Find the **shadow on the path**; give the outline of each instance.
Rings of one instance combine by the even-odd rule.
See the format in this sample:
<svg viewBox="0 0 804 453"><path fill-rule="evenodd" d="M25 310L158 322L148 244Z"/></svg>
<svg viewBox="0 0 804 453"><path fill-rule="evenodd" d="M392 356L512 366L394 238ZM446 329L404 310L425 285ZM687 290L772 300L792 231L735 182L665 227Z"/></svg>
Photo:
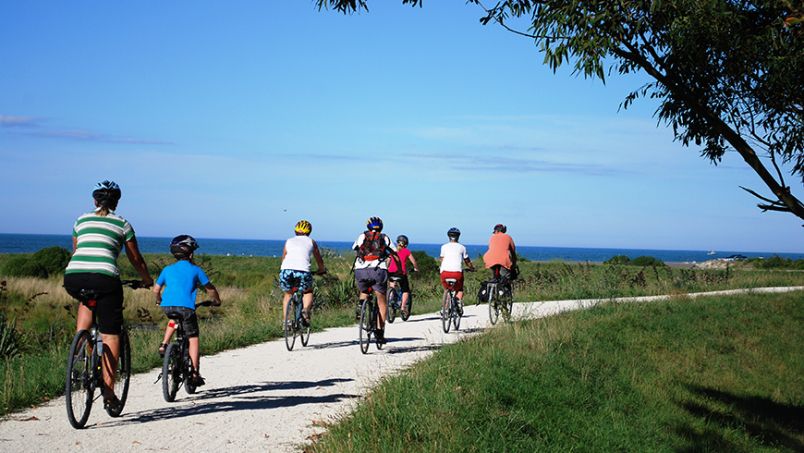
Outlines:
<svg viewBox="0 0 804 453"><path fill-rule="evenodd" d="M432 317L423 318L419 319L410 319L407 321L403 321L403 323L415 323L419 322L428 321L440 320L440 317L436 316L432 316Z"/></svg>
<svg viewBox="0 0 804 453"><path fill-rule="evenodd" d="M353 340L344 341L336 342L332 342L313 345L309 345L309 348L316 349L325 349L345 347L351 346L355 346L359 344L358 338ZM410 341L425 340L421 337L404 337L400 338L386 337L387 343L407 342ZM373 336L372 338L372 344L374 341Z"/></svg>
<svg viewBox="0 0 804 453"><path fill-rule="evenodd" d="M184 401L195 401L236 396L252 393L270 391L293 390L333 386L340 383L354 381L350 378L332 378L319 381L298 381L276 382L268 382L260 384L254 384L217 388L211 388L208 390L200 389L198 394L183 400Z"/></svg>
<svg viewBox="0 0 804 453"><path fill-rule="evenodd" d="M427 345L416 346L402 347L397 347L389 348L388 351L389 354L401 354L417 352L422 352L435 351L440 349L444 344L429 344Z"/></svg>

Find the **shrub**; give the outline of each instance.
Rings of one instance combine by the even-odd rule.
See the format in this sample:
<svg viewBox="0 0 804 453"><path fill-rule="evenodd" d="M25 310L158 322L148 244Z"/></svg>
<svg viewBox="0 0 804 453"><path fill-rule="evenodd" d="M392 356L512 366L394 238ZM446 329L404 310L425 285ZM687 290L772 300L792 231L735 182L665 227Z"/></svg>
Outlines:
<svg viewBox="0 0 804 453"><path fill-rule="evenodd" d="M603 262L605 263L602 264L613 265L627 265L631 263L631 261L629 257L625 255L617 255Z"/></svg>
<svg viewBox="0 0 804 453"><path fill-rule="evenodd" d="M631 262L632 265L648 267L649 266L654 266L659 267L667 265L661 260L651 256L640 256L633 259Z"/></svg>
<svg viewBox="0 0 804 453"><path fill-rule="evenodd" d="M16 277L32 277L45 278L63 272L71 256L67 250L61 247L50 247L41 250L31 255L17 255L7 260L3 268L3 274Z"/></svg>
<svg viewBox="0 0 804 453"><path fill-rule="evenodd" d="M412 251L412 254L417 263L419 271L418 275L414 272L412 277L417 279L421 278L431 278L433 273L438 273L439 266L435 259L427 254L423 251Z"/></svg>

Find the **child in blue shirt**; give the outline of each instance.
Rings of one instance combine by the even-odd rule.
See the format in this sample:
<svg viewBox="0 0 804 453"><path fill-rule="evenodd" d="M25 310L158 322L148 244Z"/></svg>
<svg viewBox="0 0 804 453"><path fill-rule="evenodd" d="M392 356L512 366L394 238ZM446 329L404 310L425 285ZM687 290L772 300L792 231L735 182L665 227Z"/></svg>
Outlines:
<svg viewBox="0 0 804 453"><path fill-rule="evenodd" d="M198 247L196 240L190 235L181 235L174 238L171 243L170 249L177 262L163 269L153 287L157 300L157 304L161 305L165 314L172 318L179 318L189 342L189 353L193 364L194 374L191 379L196 387L204 385L204 381L200 374L199 328L195 309L196 291L199 286L203 286L217 307L221 304L219 294L202 269L192 262L193 254ZM163 341L159 348L160 355L164 355L167 346L176 328L176 321L170 319L168 323Z"/></svg>

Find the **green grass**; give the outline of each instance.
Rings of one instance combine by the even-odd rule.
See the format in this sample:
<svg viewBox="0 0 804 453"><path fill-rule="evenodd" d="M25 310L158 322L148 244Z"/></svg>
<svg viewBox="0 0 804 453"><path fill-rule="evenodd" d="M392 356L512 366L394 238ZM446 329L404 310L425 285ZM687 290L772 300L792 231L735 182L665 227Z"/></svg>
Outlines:
<svg viewBox="0 0 804 453"><path fill-rule="evenodd" d="M442 349L433 357L398 376L386 379L349 417L334 426L308 450L320 452L370 451L396 452L463 451L475 452L588 451L746 451L777 450L802 451L804 442L804 297L801 293L680 300L648 304L608 304L590 310L509 325Z"/></svg>
<svg viewBox="0 0 804 453"><path fill-rule="evenodd" d="M61 289L61 275L43 279L0 276L0 282L8 281L7 287L0 284L0 314L8 319L12 328L0 331L0 343L13 341L19 347L16 355L0 357L0 415L25 407L62 393L66 352L74 331L75 302ZM804 285L804 273L769 271L695 271L674 269L578 264L521 262L522 276L516 287L516 299L521 301L675 293L729 288L786 285ZM233 257L200 255L197 260L222 292L224 304L221 308L200 310L202 354L208 354L261 342L281 336L280 325L281 294L276 283L280 259L268 257ZM133 370L140 372L160 365L159 357L154 352L161 339L165 318L147 290L126 291L125 319L132 328ZM330 274L323 278L316 278L316 299L320 306L315 316L314 329L347 325L353 322L353 302L356 296L348 258L328 255L325 259ZM433 272L413 274L412 285L415 298L414 313L437 311L442 292L437 273ZM487 271L481 271L467 276L467 300L472 301L482 280L487 279ZM174 260L167 255L145 255L153 275ZM137 278L135 273L124 257L120 261L123 278ZM421 263L419 267L435 269L435 263ZM0 265L8 260L10 255L0 255Z"/></svg>

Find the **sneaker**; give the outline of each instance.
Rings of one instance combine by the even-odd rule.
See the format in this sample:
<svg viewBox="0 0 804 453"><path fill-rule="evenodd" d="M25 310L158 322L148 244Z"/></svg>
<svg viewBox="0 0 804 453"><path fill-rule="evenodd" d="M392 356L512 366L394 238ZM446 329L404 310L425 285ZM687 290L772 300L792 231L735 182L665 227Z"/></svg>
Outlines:
<svg viewBox="0 0 804 453"><path fill-rule="evenodd" d="M200 374L196 374L191 378L191 382L195 387L199 387L205 385L205 381L203 377L202 378Z"/></svg>

